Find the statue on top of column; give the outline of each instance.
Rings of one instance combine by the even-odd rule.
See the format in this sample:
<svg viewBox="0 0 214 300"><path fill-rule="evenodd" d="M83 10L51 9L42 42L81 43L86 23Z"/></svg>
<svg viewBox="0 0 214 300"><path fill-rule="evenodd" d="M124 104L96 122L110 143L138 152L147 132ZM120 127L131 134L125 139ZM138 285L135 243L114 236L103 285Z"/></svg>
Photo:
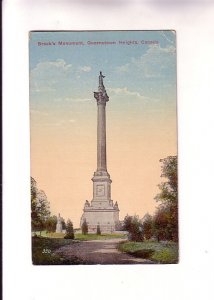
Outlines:
<svg viewBox="0 0 214 300"><path fill-rule="evenodd" d="M102 73L102 71L100 71L99 79L99 83L98 92L94 92L94 96L95 98L98 102L99 103L106 103L106 101L109 101L109 98L106 92L103 82L103 78L105 78L105 77Z"/></svg>
<svg viewBox="0 0 214 300"><path fill-rule="evenodd" d="M100 71L99 80L99 86L102 87L100 86L104 87L103 81L103 77L104 79L105 77L102 73L102 71Z"/></svg>

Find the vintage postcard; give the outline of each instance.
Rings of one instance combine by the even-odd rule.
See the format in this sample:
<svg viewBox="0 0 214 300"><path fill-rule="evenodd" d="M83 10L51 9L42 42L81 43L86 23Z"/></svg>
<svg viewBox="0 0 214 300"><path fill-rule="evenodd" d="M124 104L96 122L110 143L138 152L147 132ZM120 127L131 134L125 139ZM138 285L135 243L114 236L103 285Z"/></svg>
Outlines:
<svg viewBox="0 0 214 300"><path fill-rule="evenodd" d="M34 265L119 264L178 264L178 196L177 173L177 130L176 97L176 32L172 30L154 30L147 31L34 31L29 33L30 74L31 167L31 219L32 241L32 260Z"/></svg>

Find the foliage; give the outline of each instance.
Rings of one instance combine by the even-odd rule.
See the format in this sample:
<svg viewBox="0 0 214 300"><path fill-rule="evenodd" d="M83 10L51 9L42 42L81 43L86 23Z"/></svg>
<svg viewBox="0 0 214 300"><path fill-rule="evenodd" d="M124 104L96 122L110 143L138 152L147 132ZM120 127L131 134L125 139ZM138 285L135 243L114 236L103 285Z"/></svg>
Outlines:
<svg viewBox="0 0 214 300"><path fill-rule="evenodd" d="M99 223L97 226L97 234L96 232L97 235L101 235L101 231Z"/></svg>
<svg viewBox="0 0 214 300"><path fill-rule="evenodd" d="M143 228L144 238L148 240L152 238L154 231L154 225L152 216L148 214L146 217L146 218L143 223Z"/></svg>
<svg viewBox="0 0 214 300"><path fill-rule="evenodd" d="M66 224L64 218L61 217L62 230L66 230Z"/></svg>
<svg viewBox="0 0 214 300"><path fill-rule="evenodd" d="M69 218L66 225L66 236L65 234L64 239L74 239L74 233L73 224Z"/></svg>
<svg viewBox="0 0 214 300"><path fill-rule="evenodd" d="M82 229L82 234L84 235L88 234L88 225L86 221L86 219L83 220L85 221L83 221L81 229Z"/></svg>
<svg viewBox="0 0 214 300"><path fill-rule="evenodd" d="M135 257L139 257L144 259L148 259L152 262L157 263L166 263L170 264L179 262L178 261L178 247L177 243L173 242L168 242L164 243L160 242L155 242L148 241L144 242L122 242L118 245L118 249L123 252L127 253L134 256Z"/></svg>
<svg viewBox="0 0 214 300"><path fill-rule="evenodd" d="M50 215L50 210L49 203L45 194L44 191L40 190L37 188L37 184L34 178L31 177L31 222L32 230L35 231L42 231L45 227L46 220L47 220Z"/></svg>
<svg viewBox="0 0 214 300"><path fill-rule="evenodd" d="M143 236L143 227L140 221L138 216L131 216L127 215L124 219L123 231L124 230L125 230L129 232L129 240L134 241L143 241L144 237Z"/></svg>
<svg viewBox="0 0 214 300"><path fill-rule="evenodd" d="M56 228L57 221L57 217L54 215L55 216L51 216L46 220L45 225L45 227L47 232L55 232Z"/></svg>
<svg viewBox="0 0 214 300"><path fill-rule="evenodd" d="M161 177L163 177L167 180L159 185L160 193L155 197L156 201L161 202L160 206L158 208L154 217L154 233L158 240L169 240L178 241L178 194L177 171L177 156L169 156L160 160L162 163L161 171L162 169Z"/></svg>
<svg viewBox="0 0 214 300"><path fill-rule="evenodd" d="M68 265L83 264L85 263L78 258L74 256L72 256L68 258L63 257L61 254L56 254L55 251L61 247L72 243L75 241L60 239L55 238L53 239L49 238L37 237L33 237L32 240L32 260L34 265Z"/></svg>
<svg viewBox="0 0 214 300"><path fill-rule="evenodd" d="M153 254L152 257L153 260L158 262L166 264L167 263L178 263L178 253L177 249L171 248L166 248L162 250Z"/></svg>

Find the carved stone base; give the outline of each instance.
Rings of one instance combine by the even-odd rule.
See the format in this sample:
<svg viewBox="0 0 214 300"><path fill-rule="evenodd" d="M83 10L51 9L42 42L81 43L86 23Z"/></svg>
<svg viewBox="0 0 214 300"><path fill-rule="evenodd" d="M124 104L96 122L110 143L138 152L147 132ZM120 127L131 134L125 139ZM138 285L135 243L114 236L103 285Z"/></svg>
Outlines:
<svg viewBox="0 0 214 300"><path fill-rule="evenodd" d="M81 218L81 225L80 223L81 227L83 222L85 219L88 225L88 232L91 233L96 233L98 225L100 226L101 233L111 233L115 231L116 229L116 225L119 221L119 208L103 209L89 208L91 209L84 209L84 212Z"/></svg>

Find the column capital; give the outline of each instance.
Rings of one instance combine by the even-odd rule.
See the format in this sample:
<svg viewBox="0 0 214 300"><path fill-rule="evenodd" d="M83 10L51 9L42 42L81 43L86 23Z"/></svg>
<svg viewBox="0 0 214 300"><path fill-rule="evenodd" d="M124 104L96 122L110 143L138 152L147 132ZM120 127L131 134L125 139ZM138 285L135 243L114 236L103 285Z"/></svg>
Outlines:
<svg viewBox="0 0 214 300"><path fill-rule="evenodd" d="M97 101L97 102L98 105L103 104L101 105L106 105L106 102L109 101L109 98L105 90L105 93L101 92L94 92L94 97Z"/></svg>
<svg viewBox="0 0 214 300"><path fill-rule="evenodd" d="M97 101L98 106L100 104L105 105L108 100L109 102L109 98L105 89L105 87L103 83L103 78L105 78L105 77L102 73L100 70L99 81L98 92L94 92L94 97Z"/></svg>

